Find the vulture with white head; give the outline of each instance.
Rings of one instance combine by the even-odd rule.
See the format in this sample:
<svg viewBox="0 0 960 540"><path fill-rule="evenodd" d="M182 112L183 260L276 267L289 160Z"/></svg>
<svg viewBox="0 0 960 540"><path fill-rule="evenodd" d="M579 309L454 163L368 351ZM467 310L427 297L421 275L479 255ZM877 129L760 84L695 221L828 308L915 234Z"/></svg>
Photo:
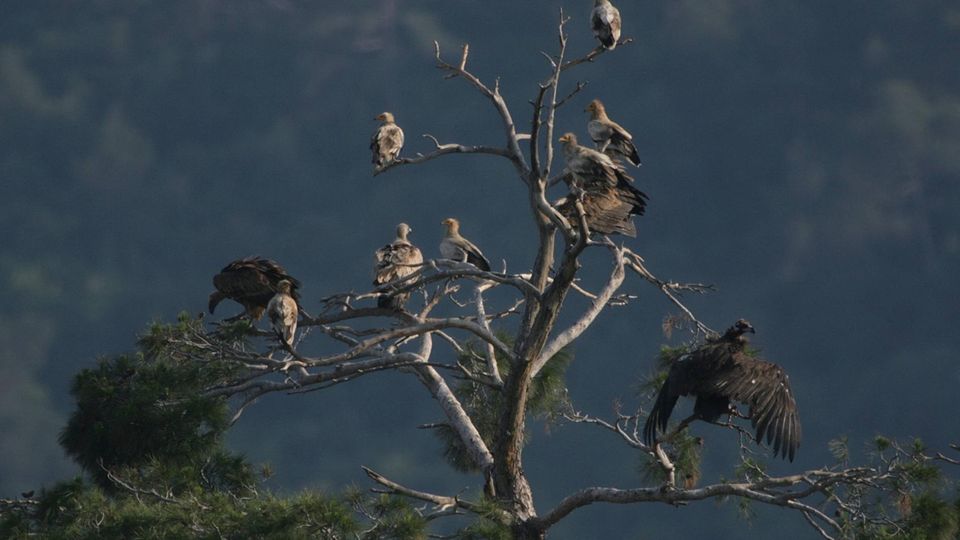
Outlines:
<svg viewBox="0 0 960 540"><path fill-rule="evenodd" d="M793 461L801 439L801 430L796 402L786 373L777 365L755 357L746 351L747 339L743 334L755 332L749 322L740 319L721 336L710 340L692 352L683 355L673 362L643 429L644 442L654 445L658 431L666 432L670 415L680 396L695 395L694 413L683 424L697 419L714 422L724 415L737 412L731 402L745 403L749 408L749 417L756 432L756 442L772 444L774 456L780 455Z"/></svg>
<svg viewBox="0 0 960 540"><path fill-rule="evenodd" d="M444 258L469 263L484 271L490 271L490 264L478 247L459 234L460 222L454 218L448 218L442 221L445 231L444 236L440 244L440 250L441 254Z"/></svg>
<svg viewBox="0 0 960 540"><path fill-rule="evenodd" d="M396 238L390 243L383 246L375 252L374 285L379 286L399 280L416 272L423 263L423 257L421 251L408 240L408 236L412 229L405 223L400 223L396 230ZM398 310L402 308L410 296L410 292L396 294L381 294L377 299L378 307Z"/></svg>
<svg viewBox="0 0 960 540"><path fill-rule="evenodd" d="M370 146L372 153L372 161L374 165L375 171L379 171L397 159L404 143L404 132L395 122L394 114L387 112L383 112L374 119L383 122L372 135Z"/></svg>
<svg viewBox="0 0 960 540"><path fill-rule="evenodd" d="M299 299L298 289L301 283L288 274L284 268L275 261L257 256L252 256L232 261L213 277L213 283L216 290L210 294L208 308L211 315L222 300L227 298L235 301L244 306L244 315L254 320L259 320L270 301L278 291L279 282L286 280L290 283L290 296L295 300Z"/></svg>

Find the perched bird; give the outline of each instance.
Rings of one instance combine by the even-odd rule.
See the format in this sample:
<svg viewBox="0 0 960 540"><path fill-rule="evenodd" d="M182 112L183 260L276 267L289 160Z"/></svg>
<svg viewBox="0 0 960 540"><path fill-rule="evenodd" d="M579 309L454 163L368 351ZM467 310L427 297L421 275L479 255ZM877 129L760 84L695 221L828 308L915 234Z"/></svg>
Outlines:
<svg viewBox="0 0 960 540"><path fill-rule="evenodd" d="M460 235L459 230L460 222L454 218L446 218L442 223L445 228L445 233L440 245L440 249L441 255L445 258L469 263L484 271L490 271L490 263L484 256L478 247L464 237Z"/></svg>
<svg viewBox="0 0 960 540"><path fill-rule="evenodd" d="M743 334L755 332L749 322L740 319L722 336L710 340L699 348L678 358L672 365L643 429L645 443L653 445L658 430L665 433L670 415L679 397L689 395L696 396L693 415L682 422L681 426L697 419L714 422L723 415L737 413L730 401L745 403L749 406L749 417L756 432L756 442L773 443L773 453L793 461L801 438L801 431L797 407L786 373L777 365L754 357L744 351L748 341Z"/></svg>
<svg viewBox="0 0 960 540"><path fill-rule="evenodd" d="M268 303L267 312L273 327L279 338L288 346L292 347L298 322L298 308L297 303L291 295L291 281L284 279L277 284L277 292Z"/></svg>
<svg viewBox="0 0 960 540"><path fill-rule="evenodd" d="M377 171L396 160L401 150L404 143L404 132L395 122L394 115L389 112L383 112L374 119L383 122L372 135L370 146L373 156L372 161Z"/></svg>
<svg viewBox="0 0 960 540"><path fill-rule="evenodd" d="M616 47L621 35L621 18L619 10L611 4L610 0L595 0L595 6L592 11L591 18L592 28L595 35L602 45L608 50L612 50Z"/></svg>
<svg viewBox="0 0 960 540"><path fill-rule="evenodd" d="M596 146L597 150L615 158L622 157L635 166L639 166L641 163L637 149L632 140L632 136L628 131L608 117L604 104L598 99L593 99L584 111L591 113L591 118L588 124L588 131Z"/></svg>
<svg viewBox="0 0 960 540"><path fill-rule="evenodd" d="M612 234L616 233L632 236L636 236L636 229L631 216L644 214L648 198L646 194L633 186L623 167L608 156L597 151L578 145L576 137L570 132L560 137L566 162L567 174L563 177L571 187L571 194L553 204L575 227L579 222L575 204L578 198L582 201L587 224L592 232L603 234Z"/></svg>
<svg viewBox="0 0 960 540"><path fill-rule="evenodd" d="M390 243L383 246L375 252L374 285L378 286L392 282L415 273L423 262L422 252L408 240L408 236L412 229L405 223L400 223L396 229L396 238ZM378 298L378 307L397 310L402 308L410 296L410 292L392 295L382 293Z"/></svg>
<svg viewBox="0 0 960 540"><path fill-rule="evenodd" d="M244 306L244 313L232 318L234 319L244 315L254 320L259 320L270 301L278 290L279 283L286 279L290 284L290 295L296 300L300 299L297 290L300 286L300 282L288 274L284 268L274 261L257 256L253 256L232 261L213 277L213 283L216 290L210 294L208 308L212 315L219 302L226 298L232 299Z"/></svg>
<svg viewBox="0 0 960 540"><path fill-rule="evenodd" d="M607 155L592 149L579 145L576 136L572 133L567 133L558 138L561 143L567 171L572 174L581 186L585 187L591 184L597 183L615 186L621 181L631 182L632 178L627 175L624 167L616 162Z"/></svg>
<svg viewBox="0 0 960 540"><path fill-rule="evenodd" d="M623 183L613 188L606 187L583 190L580 199L583 206L586 223L591 232L602 234L621 234L631 237L636 237L636 227L632 220L632 215L643 215L647 199L645 194L627 183ZM575 227L580 223L575 205L578 195L570 194L556 201L553 206Z"/></svg>

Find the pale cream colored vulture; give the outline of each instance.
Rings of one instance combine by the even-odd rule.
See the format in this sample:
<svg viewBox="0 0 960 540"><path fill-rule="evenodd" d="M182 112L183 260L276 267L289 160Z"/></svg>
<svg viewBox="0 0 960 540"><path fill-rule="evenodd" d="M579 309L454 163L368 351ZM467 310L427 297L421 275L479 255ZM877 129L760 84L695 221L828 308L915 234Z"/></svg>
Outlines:
<svg viewBox="0 0 960 540"><path fill-rule="evenodd" d="M291 296L291 282L287 280L281 280L277 285L278 290L268 303L267 312L273 327L279 339L288 346L292 348L298 321L298 308L296 300Z"/></svg>
<svg viewBox="0 0 960 540"><path fill-rule="evenodd" d="M372 161L376 170L380 170L397 159L404 143L404 132L395 122L394 115L389 112L383 112L374 119L383 122L374 133L371 138L370 147L372 151Z"/></svg>
<svg viewBox="0 0 960 540"><path fill-rule="evenodd" d="M390 283L415 273L423 262L422 252L408 240L408 236L412 229L405 223L400 223L396 230L396 238L390 243L382 247L375 252L374 285L379 286ZM410 292L395 294L381 294L377 301L378 307L396 310L401 310L409 298Z"/></svg>
<svg viewBox="0 0 960 540"><path fill-rule="evenodd" d="M607 114L604 104L598 99L594 99L587 107L585 111L590 113L591 117L587 127L591 138L595 144L597 150L615 158L623 158L638 167L641 163L637 149L633 142L633 137L629 132L617 123L611 120Z"/></svg>
<svg viewBox="0 0 960 540"><path fill-rule="evenodd" d="M560 137L568 172L563 176L571 186L571 194L554 203L555 208L575 227L579 224L579 217L576 210L577 193L580 193L587 227L594 233L605 234L623 234L629 236L636 236L636 229L631 216L644 214L648 198L646 194L631 185L632 179L626 175L623 167L604 154L577 144L576 137L570 132Z"/></svg>
<svg viewBox="0 0 960 540"><path fill-rule="evenodd" d="M572 174L583 188L595 183L601 183L612 187L617 185L620 181L631 182L632 178L627 175L624 167L605 154L578 144L576 136L572 133L566 133L559 138L566 163L566 170Z"/></svg>
<svg viewBox="0 0 960 540"><path fill-rule="evenodd" d="M600 42L602 46L609 50L613 50L616 46L621 36L621 18L619 10L611 4L610 0L595 0L595 6L592 11L591 18L592 29L596 37Z"/></svg>
<svg viewBox="0 0 960 540"><path fill-rule="evenodd" d="M445 233L439 247L441 254L444 258L469 263L484 271L490 271L491 267L489 262L484 256L478 247L459 234L460 222L454 218L447 218L442 223L445 229Z"/></svg>

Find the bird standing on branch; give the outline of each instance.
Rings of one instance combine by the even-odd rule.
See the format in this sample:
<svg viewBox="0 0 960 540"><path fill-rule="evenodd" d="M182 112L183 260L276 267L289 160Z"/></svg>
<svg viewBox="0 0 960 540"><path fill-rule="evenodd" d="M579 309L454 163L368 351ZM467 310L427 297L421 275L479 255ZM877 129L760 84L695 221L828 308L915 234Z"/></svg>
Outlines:
<svg viewBox="0 0 960 540"><path fill-rule="evenodd" d="M389 112L383 112L374 119L383 122L372 135L370 146L373 156L372 161L374 165L375 171L379 171L397 159L404 143L404 132L395 122L394 115Z"/></svg>
<svg viewBox="0 0 960 540"><path fill-rule="evenodd" d="M606 154L613 158L621 157L638 167L641 163L637 149L633 142L633 137L628 131L608 117L604 104L599 99L595 99L586 107L585 111L590 113L591 118L588 124L588 131L596 146L597 150Z"/></svg>
<svg viewBox="0 0 960 540"><path fill-rule="evenodd" d="M698 349L683 355L673 362L643 429L644 441L651 446L655 443L657 431L666 432L669 418L679 396L696 395L693 415L681 422L678 431L694 420L714 422L725 414L738 414L731 401L748 404L751 424L756 430L756 442L773 444L773 454L793 460L801 438L801 431L797 407L786 373L777 365L754 357L745 351L747 340L743 333L755 331L748 321L740 319L721 336L710 340Z"/></svg>
<svg viewBox="0 0 960 540"><path fill-rule="evenodd" d="M400 223L397 227L395 240L375 251L374 286L380 286L395 281L415 273L423 262L422 252L408 240L408 236L412 229L405 223ZM395 294L381 294L377 299L378 307L398 310L402 308L410 296L410 292Z"/></svg>
<svg viewBox="0 0 960 540"><path fill-rule="evenodd" d="M290 283L290 294L294 300L300 299L297 290L300 286L300 282L288 274L284 268L272 260L256 256L233 260L212 278L216 290L209 295L208 309L211 314L223 299L228 298L237 302L244 306L244 313L230 319L246 316L253 320L259 320L270 301L278 290L279 283L284 279Z"/></svg>
<svg viewBox="0 0 960 540"><path fill-rule="evenodd" d="M621 18L619 10L611 4L610 0L595 0L595 6L592 11L591 18L592 28L595 35L600 42L602 46L609 50L614 50L621 35Z"/></svg>
<svg viewBox="0 0 960 540"><path fill-rule="evenodd" d="M635 237L636 229L631 216L644 214L648 198L646 194L632 186L632 179L626 175L625 169L607 155L579 145L574 134L566 133L558 139L562 143L567 173L564 177L571 186L571 194L557 201L553 206L575 226L580 222L575 204L578 198L582 201L587 225L592 232L603 234L622 234Z"/></svg>
<svg viewBox="0 0 960 540"><path fill-rule="evenodd" d="M454 218L447 218L441 222L445 229L445 233L439 247L441 254L444 258L450 259L471 264L484 271L490 271L490 264L478 247L459 234L460 222Z"/></svg>
<svg viewBox="0 0 960 540"><path fill-rule="evenodd" d="M267 312L273 327L279 339L289 347L293 346L294 339L298 321L298 308L297 303L291 295L291 281L284 279L279 282L277 287L278 291L272 298L267 307Z"/></svg>

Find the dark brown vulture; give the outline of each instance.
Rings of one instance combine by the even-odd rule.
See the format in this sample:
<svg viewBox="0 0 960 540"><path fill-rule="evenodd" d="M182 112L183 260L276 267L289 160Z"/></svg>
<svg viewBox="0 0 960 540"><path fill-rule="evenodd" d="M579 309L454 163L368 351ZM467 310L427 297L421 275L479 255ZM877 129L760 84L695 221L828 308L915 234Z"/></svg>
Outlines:
<svg viewBox="0 0 960 540"><path fill-rule="evenodd" d="M616 47L621 35L621 17L618 9L612 5L609 0L595 0L595 6L592 11L591 18L592 28L596 37L605 49L612 50Z"/></svg>
<svg viewBox="0 0 960 540"><path fill-rule="evenodd" d="M423 262L422 252L408 240L408 234L413 230L405 223L400 223L397 227L395 240L375 251L374 286L380 286L395 281L415 273ZM381 294L377 301L378 307L398 310L402 308L410 296L410 292L398 294Z"/></svg>
<svg viewBox="0 0 960 540"><path fill-rule="evenodd" d="M625 181L612 188L589 188L583 191L581 199L588 228L592 233L607 234L621 234L631 237L636 237L636 228L631 216L644 214L647 196ZM575 227L580 223L575 204L576 195L570 194L555 202L553 206Z"/></svg>
<svg viewBox="0 0 960 540"><path fill-rule="evenodd" d="M585 110L591 114L591 119L588 123L588 131L596 146L597 150L615 158L623 158L638 167L641 163L637 149L632 140L632 135L620 125L609 118L602 102L598 99L594 99Z"/></svg>
<svg viewBox="0 0 960 540"><path fill-rule="evenodd" d="M459 230L460 225L458 220L454 218L447 218L442 223L445 228L445 233L439 247L441 254L444 258L469 263L484 271L490 271L490 263L484 256L478 247L464 237L460 235Z"/></svg>
<svg viewBox="0 0 960 540"><path fill-rule="evenodd" d="M374 133L371 138L370 148L372 152L372 160L376 172L397 159L404 143L404 132L395 122L394 115L389 112L383 112L374 119L383 122Z"/></svg>
<svg viewBox="0 0 960 540"><path fill-rule="evenodd" d="M277 292L268 303L267 312L273 327L280 340L292 348L298 322L298 308L296 300L291 295L291 281L284 279L277 284Z"/></svg>
<svg viewBox="0 0 960 540"><path fill-rule="evenodd" d="M259 320L270 301L277 292L280 281L287 280L291 285L290 295L296 300L300 299L297 290L300 286L300 282L288 274L284 268L272 260L256 256L251 256L231 262L212 278L216 290L210 294L208 307L211 315L222 299L229 298L243 305L245 310L244 314L254 320Z"/></svg>
<svg viewBox="0 0 960 540"><path fill-rule="evenodd" d="M786 373L778 365L753 357L744 351L747 341L743 333L754 333L753 327L742 318L721 337L712 339L699 348L678 358L672 365L643 429L643 436L646 443L653 446L658 431L665 432L672 411L679 397L690 395L696 396L693 415L683 423L698 419L713 423L723 415L736 412L731 400L749 405L749 417L756 432L756 441L772 444L774 456L780 455L793 461L802 436L797 407Z"/></svg>
<svg viewBox="0 0 960 540"><path fill-rule="evenodd" d="M576 193L582 192L582 198L587 224L593 233L612 234L616 233L632 236L636 236L636 229L631 216L644 214L648 198L646 194L632 186L632 179L626 175L624 168L608 156L597 151L578 145L576 137L570 132L560 137L566 162L567 174L563 177L571 186L572 194L554 203L557 210L569 220L574 226L579 222L575 207Z"/></svg>

